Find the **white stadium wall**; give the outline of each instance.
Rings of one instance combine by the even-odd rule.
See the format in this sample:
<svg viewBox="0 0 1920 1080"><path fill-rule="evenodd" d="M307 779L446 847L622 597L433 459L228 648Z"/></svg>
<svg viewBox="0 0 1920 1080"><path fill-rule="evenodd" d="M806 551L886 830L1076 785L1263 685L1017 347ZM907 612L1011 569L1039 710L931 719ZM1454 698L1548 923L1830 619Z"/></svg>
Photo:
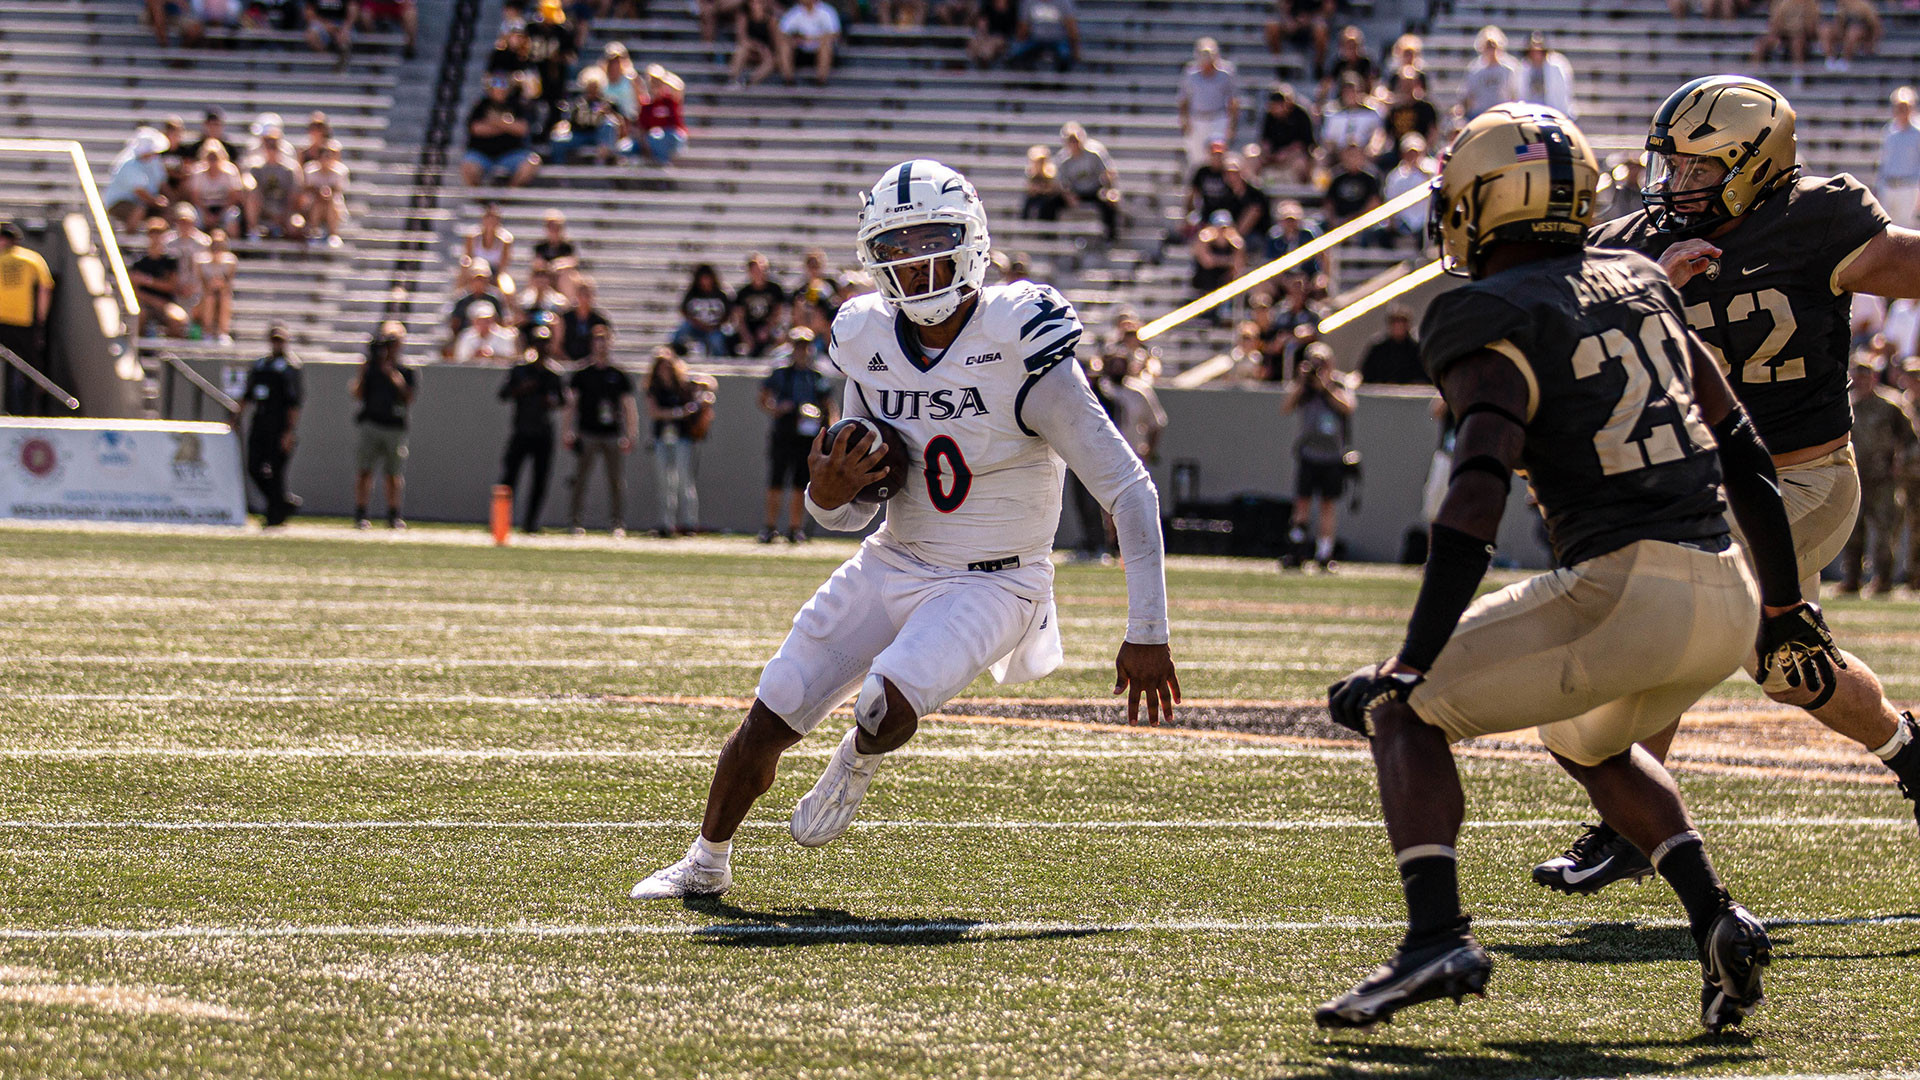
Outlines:
<svg viewBox="0 0 1920 1080"><path fill-rule="evenodd" d="M407 517L425 521L485 522L508 433L508 408L496 397L504 371L436 365L419 369L420 389L413 416L406 502ZM1280 415L1281 392L1264 389L1159 390L1170 421L1154 471L1165 513L1172 514L1174 464L1189 461L1198 464L1198 497L1217 500L1241 493L1291 495L1293 480L1293 420ZM1427 392L1362 391L1354 439L1363 456L1364 484L1359 511L1343 511L1340 534L1351 559L1391 562L1400 556L1405 531L1419 521L1421 496L1438 432L1429 412L1433 397ZM721 375L713 436L698 450L697 479L703 524L711 528L748 533L761 527L768 418L755 407L757 377ZM342 364L306 365L306 401L290 476L309 513L346 516L353 511L354 406L347 389L356 367ZM1538 537L1538 515L1525 508L1518 484L1502 536L1501 553L1523 566L1544 566L1549 558ZM644 445L627 458L628 527L641 530L655 524L656 505L651 459ZM552 528L566 526L573 455L557 451L543 521ZM596 474L586 516L588 528L606 528L605 484ZM1061 540L1078 537L1078 524L1070 508L1063 515ZM205 367L202 372L218 383L219 368Z"/></svg>

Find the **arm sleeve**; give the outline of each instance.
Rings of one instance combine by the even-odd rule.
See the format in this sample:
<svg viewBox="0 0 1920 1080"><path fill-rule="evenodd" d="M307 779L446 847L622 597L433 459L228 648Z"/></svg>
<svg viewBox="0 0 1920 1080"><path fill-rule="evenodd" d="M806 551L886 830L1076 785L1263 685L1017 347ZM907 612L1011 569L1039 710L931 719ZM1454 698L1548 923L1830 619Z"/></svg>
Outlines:
<svg viewBox="0 0 1920 1080"><path fill-rule="evenodd" d="M856 532L866 527L877 514L879 506L851 501L837 508L830 510L821 507L812 499L810 484L805 495L805 506L810 516L822 527L835 532ZM848 378L845 382L842 411L842 417L862 416L871 417L871 411L867 408L856 383Z"/></svg>
<svg viewBox="0 0 1920 1080"><path fill-rule="evenodd" d="M1125 441L1095 397L1078 363L1061 363L1036 378L1026 395L1022 412L1023 422L1048 442L1112 516L1126 575L1129 601L1126 640L1138 644L1164 644L1170 637L1164 572L1164 557L1157 491L1143 464Z"/></svg>

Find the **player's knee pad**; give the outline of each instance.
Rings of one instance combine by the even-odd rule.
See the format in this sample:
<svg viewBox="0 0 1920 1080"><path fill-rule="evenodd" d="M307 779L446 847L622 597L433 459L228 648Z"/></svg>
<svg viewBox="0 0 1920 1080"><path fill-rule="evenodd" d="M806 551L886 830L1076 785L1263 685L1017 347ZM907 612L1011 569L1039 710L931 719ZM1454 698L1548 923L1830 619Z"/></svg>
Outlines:
<svg viewBox="0 0 1920 1080"><path fill-rule="evenodd" d="M801 711L806 703L806 681L798 663L788 658L776 655L763 669L756 693L760 701L781 718L789 721Z"/></svg>

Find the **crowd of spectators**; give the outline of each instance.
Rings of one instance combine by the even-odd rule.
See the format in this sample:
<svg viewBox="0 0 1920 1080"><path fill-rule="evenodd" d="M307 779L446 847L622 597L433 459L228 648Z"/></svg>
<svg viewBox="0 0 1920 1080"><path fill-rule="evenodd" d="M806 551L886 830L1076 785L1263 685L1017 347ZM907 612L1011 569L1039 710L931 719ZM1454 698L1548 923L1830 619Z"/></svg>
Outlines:
<svg viewBox="0 0 1920 1080"><path fill-rule="evenodd" d="M116 226L146 240L146 252L130 266L140 307L141 332L230 343L234 291L240 265L233 241L304 242L314 246L340 247L351 175L324 112L309 117L306 142L297 149L286 137L278 114L259 113L243 136L228 131L222 109L208 108L198 131L190 133L181 117L169 117L160 128L140 127L116 157L101 198Z"/></svg>
<svg viewBox="0 0 1920 1080"><path fill-rule="evenodd" d="M461 166L463 181L474 186L498 180L515 187L531 183L546 160L562 166L584 157L602 165L632 159L666 167L687 143L683 108L684 82L658 63L638 70L624 44L606 43L597 58L583 63L582 51L592 7L572 11L559 0L541 0L530 12L521 0L507 0L498 36L487 61L485 92L467 113L465 150ZM744 66L752 58L736 56Z"/></svg>
<svg viewBox="0 0 1920 1080"><path fill-rule="evenodd" d="M1845 72L1856 58L1874 54L1884 30L1872 0L1837 0L1833 17L1823 20L1818 0L1771 0L1767 7L1767 24L1755 40L1752 58L1756 68L1782 52L1791 63L1796 87L1801 79L1801 69L1816 43L1823 54L1825 70ZM1755 5L1753 0L1705 0L1709 17L1732 17ZM1685 14L1685 0L1670 0L1677 14Z"/></svg>
<svg viewBox="0 0 1920 1080"><path fill-rule="evenodd" d="M314 52L333 52L343 68L351 56L355 33L398 30L404 33L403 55L410 59L416 54L418 30L416 0L145 0L145 17L158 45L168 47L176 34L186 47L200 46L213 32L231 40L270 30L297 32Z"/></svg>

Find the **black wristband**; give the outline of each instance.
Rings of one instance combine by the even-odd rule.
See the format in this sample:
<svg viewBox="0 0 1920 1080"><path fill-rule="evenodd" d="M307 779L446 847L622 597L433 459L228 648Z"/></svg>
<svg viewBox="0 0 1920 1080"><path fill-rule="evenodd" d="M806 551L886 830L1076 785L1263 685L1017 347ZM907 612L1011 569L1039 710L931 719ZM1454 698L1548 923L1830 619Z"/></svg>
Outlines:
<svg viewBox="0 0 1920 1080"><path fill-rule="evenodd" d="M1462 613L1471 601L1492 559L1493 544L1459 530L1437 523L1431 526L1429 553L1419 593L1398 658L1403 663L1422 672L1428 671L1450 638Z"/></svg>
<svg viewBox="0 0 1920 1080"><path fill-rule="evenodd" d="M1773 462L1744 408L1737 407L1711 428L1717 442L1724 486L1753 563L1765 605L1787 608L1801 602L1798 565L1794 550L1790 522L1782 503Z"/></svg>

